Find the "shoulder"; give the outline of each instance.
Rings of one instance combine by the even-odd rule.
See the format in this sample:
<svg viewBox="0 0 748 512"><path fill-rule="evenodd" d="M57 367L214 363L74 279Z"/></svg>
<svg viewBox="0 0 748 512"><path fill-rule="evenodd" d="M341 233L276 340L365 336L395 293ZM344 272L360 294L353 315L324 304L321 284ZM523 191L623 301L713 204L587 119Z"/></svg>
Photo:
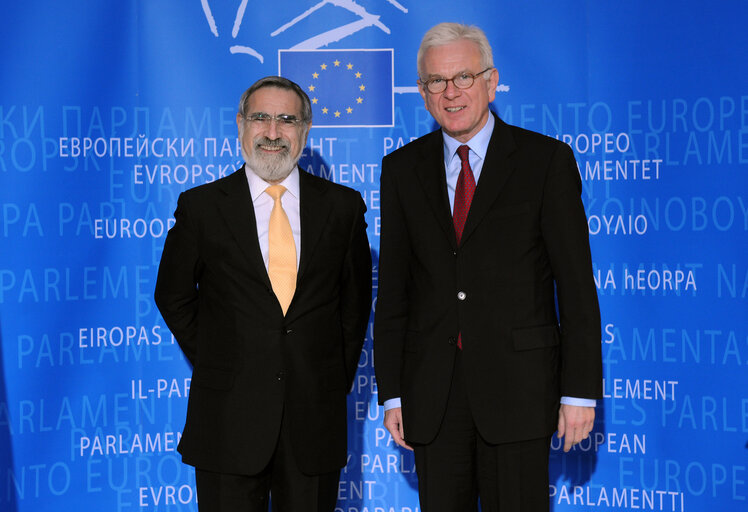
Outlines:
<svg viewBox="0 0 748 512"><path fill-rule="evenodd" d="M497 118L497 122L495 132L510 136L517 150L524 153L541 157L547 157L557 154L569 156L574 156L571 148L564 142L552 137L516 126L508 124Z"/></svg>
<svg viewBox="0 0 748 512"><path fill-rule="evenodd" d="M324 178L315 175L309 172L299 169L302 191L302 196L304 192L303 188L315 190L332 198L339 203L350 204L362 202L363 200L359 191L347 186L339 184Z"/></svg>
<svg viewBox="0 0 748 512"><path fill-rule="evenodd" d="M202 184L187 190L180 194L180 201L205 201L216 200L221 198L240 187L248 188L247 182L243 166L230 174L224 177L211 182Z"/></svg>
<svg viewBox="0 0 748 512"><path fill-rule="evenodd" d="M443 145L443 139L441 130L437 129L408 143L385 156L383 159L383 164L396 165L418 161L426 157L427 155L432 156L433 151L439 151Z"/></svg>

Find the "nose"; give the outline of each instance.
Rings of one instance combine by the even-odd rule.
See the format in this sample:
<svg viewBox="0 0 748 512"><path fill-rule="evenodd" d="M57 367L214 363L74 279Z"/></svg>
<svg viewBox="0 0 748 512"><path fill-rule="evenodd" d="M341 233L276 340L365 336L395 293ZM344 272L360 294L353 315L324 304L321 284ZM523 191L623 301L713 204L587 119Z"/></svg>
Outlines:
<svg viewBox="0 0 748 512"><path fill-rule="evenodd" d="M278 138L279 129L278 125L278 121L273 118L269 121L267 129L268 138L272 139L274 140Z"/></svg>
<svg viewBox="0 0 748 512"><path fill-rule="evenodd" d="M461 94L461 90L455 86L452 80L447 81L446 89L441 94L447 99L452 99L457 97Z"/></svg>

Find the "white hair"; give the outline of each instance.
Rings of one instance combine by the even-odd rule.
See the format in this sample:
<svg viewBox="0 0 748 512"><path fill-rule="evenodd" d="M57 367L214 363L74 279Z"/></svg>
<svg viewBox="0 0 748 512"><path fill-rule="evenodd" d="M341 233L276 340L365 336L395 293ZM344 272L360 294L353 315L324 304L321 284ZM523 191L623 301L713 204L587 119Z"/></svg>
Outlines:
<svg viewBox="0 0 748 512"><path fill-rule="evenodd" d="M419 77L423 80L425 79L423 66L423 62L426 51L432 47L441 46L461 40L467 40L476 44L480 52L482 68L489 68L493 67L493 57L491 47L484 32L479 27L456 23L446 22L437 25L428 30L423 38L417 54L417 69Z"/></svg>

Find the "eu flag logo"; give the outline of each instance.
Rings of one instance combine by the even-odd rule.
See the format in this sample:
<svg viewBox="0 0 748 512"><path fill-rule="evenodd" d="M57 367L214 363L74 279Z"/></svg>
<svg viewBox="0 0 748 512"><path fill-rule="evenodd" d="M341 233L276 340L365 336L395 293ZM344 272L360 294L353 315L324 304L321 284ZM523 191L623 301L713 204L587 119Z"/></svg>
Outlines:
<svg viewBox="0 0 748 512"><path fill-rule="evenodd" d="M360 49L358 50L279 50L279 74L295 82L304 89L312 102L313 126L320 127L390 127L394 125L393 74L393 49Z"/></svg>

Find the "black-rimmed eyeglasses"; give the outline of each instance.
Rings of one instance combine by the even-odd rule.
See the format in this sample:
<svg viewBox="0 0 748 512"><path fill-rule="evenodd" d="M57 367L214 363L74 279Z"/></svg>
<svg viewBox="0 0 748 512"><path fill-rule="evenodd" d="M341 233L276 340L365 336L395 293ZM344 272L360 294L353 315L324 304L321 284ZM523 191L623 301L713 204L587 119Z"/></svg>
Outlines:
<svg viewBox="0 0 748 512"><path fill-rule="evenodd" d="M429 92L433 94L437 94L446 90L448 82L452 82L457 89L468 89L473 85L475 78L494 68L488 67L482 71L474 74L463 72L457 74L451 78L434 77L424 81L419 81L424 88Z"/></svg>

